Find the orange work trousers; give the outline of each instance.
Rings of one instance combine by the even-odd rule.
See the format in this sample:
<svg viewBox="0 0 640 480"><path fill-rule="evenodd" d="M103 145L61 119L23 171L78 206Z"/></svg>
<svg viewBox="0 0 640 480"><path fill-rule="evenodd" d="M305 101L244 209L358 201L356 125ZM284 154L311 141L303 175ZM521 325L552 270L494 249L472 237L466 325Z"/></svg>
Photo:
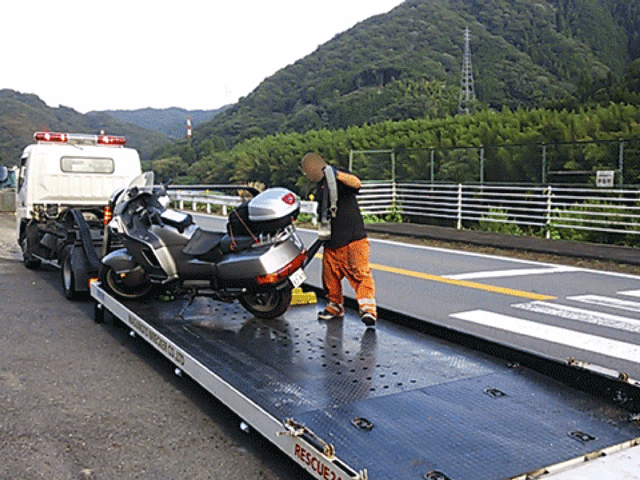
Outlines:
<svg viewBox="0 0 640 480"><path fill-rule="evenodd" d="M359 304L360 314L368 312L377 317L375 297L375 286L369 262L369 254L370 250L368 238L354 241L344 246L337 248L324 248L322 276L324 292L328 300L334 304L342 306L344 301L341 280L346 277L355 292Z"/></svg>

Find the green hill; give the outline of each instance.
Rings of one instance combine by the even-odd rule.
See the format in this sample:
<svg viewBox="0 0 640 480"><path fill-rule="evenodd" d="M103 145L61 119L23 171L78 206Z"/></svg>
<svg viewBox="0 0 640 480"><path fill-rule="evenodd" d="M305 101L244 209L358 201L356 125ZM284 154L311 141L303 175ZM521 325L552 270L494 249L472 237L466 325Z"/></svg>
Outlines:
<svg viewBox="0 0 640 480"><path fill-rule="evenodd" d="M100 112L94 112L84 115L70 108L62 106L55 108L50 107L37 96L30 94L24 94L8 89L1 89L0 94L0 162L7 164L16 164L25 146L32 143L34 132L42 130L81 133L99 133L102 129L107 133L115 135L124 135L127 139L127 146L137 149L143 159L149 158L155 150L169 141L169 137L159 132L146 129L122 121L110 115Z"/></svg>
<svg viewBox="0 0 640 480"><path fill-rule="evenodd" d="M247 138L282 132L304 132L312 129L343 128L389 120L416 118L440 118L457 113L461 68L464 47L463 30L468 26L471 33L471 47L476 93L480 103L494 109L543 106L548 102L574 93L580 85L602 78L619 78L628 64L640 56L640 4L623 0L443 0L407 0L387 14L376 16L358 24L319 47L316 51L264 80L253 92L196 131L195 145L216 138L233 144Z"/></svg>

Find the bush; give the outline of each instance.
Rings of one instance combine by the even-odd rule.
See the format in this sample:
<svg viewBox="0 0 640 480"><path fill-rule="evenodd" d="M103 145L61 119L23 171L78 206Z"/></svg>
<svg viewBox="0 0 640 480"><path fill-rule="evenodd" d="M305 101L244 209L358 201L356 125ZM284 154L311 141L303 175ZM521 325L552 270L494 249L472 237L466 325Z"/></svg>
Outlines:
<svg viewBox="0 0 640 480"><path fill-rule="evenodd" d="M521 236L526 234L525 233L522 228L513 221L510 221L505 210L500 209L489 209L489 213L486 217L484 214L478 225L478 230L497 233Z"/></svg>

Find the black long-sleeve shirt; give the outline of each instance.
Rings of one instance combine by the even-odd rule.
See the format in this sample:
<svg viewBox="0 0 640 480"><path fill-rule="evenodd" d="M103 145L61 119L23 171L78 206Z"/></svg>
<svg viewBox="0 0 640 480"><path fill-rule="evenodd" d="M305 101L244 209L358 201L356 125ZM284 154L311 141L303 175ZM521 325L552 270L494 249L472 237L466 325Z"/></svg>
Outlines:
<svg viewBox="0 0 640 480"><path fill-rule="evenodd" d="M337 191L338 195L337 206L337 213L335 217L328 216L331 220L331 238L324 245L329 248L338 248L353 242L367 237L362 216L360 210L356 197L361 185L359 178L347 171L342 169L336 169ZM328 189L326 178L317 184L317 190L319 202L319 208L318 212L320 215L324 208L329 208L325 203L329 197L323 193Z"/></svg>

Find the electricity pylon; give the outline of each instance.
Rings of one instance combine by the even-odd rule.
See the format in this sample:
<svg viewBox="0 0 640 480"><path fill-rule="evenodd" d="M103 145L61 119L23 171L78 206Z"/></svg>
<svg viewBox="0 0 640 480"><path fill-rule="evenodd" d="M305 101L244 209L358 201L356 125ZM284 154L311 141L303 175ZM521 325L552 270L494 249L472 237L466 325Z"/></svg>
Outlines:
<svg viewBox="0 0 640 480"><path fill-rule="evenodd" d="M476 98L475 95L474 82L471 59L470 40L470 35L469 28L466 26L464 34L465 46L462 66L461 85L461 89L459 103L459 114L466 114L471 113L475 105Z"/></svg>

